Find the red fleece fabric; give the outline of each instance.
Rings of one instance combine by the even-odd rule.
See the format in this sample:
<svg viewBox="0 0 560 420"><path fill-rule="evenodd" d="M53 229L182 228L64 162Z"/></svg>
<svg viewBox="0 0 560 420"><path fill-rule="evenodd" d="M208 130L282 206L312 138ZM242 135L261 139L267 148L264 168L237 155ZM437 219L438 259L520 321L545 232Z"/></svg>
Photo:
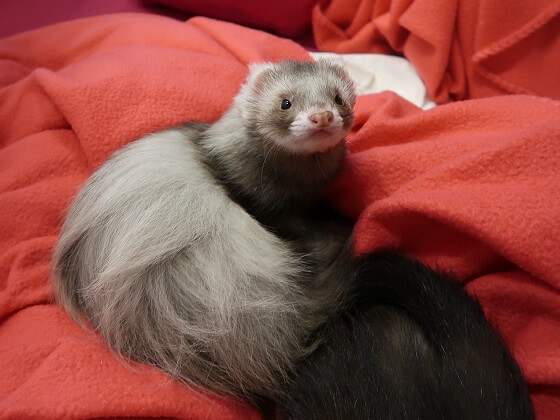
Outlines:
<svg viewBox="0 0 560 420"><path fill-rule="evenodd" d="M57 305L50 303L49 261L67 207L86 178L116 150L140 136L187 120L214 121L227 109L247 72L247 62L309 57L296 43L230 24L197 17L185 23L154 16L118 15L74 21L0 40L0 295L0 418L59 418L164 416L189 419L258 418L256 413L245 405L195 392L172 381L156 369L118 361L95 334L79 328ZM358 98L356 126L348 142L351 151L340 179L330 189L331 200L342 212L357 219L356 243L359 253L392 246L452 271L481 302L491 322L502 332L528 378L539 419L555 419L560 411L560 222L560 181L560 103L542 98L515 96L468 101L422 111L394 94L380 94Z"/></svg>
<svg viewBox="0 0 560 420"><path fill-rule="evenodd" d="M251 0L141 0L145 3L152 4L163 4L189 13L193 15L210 17L270 31L279 35L292 38L303 36L309 31L311 24L311 12L316 0L293 0L273 1Z"/></svg>
<svg viewBox="0 0 560 420"><path fill-rule="evenodd" d="M560 100L560 2L547 0L520 1L510 4L497 0L322 0L314 7L312 22L317 47L321 50L343 53L362 52L402 54L412 62L426 85L431 98L440 103L455 100L501 95L510 93L538 95Z"/></svg>
<svg viewBox="0 0 560 420"><path fill-rule="evenodd" d="M330 189L331 200L340 211L357 220L355 228L356 252L360 254L394 247L433 266L453 273L480 302L489 320L500 331L519 363L529 384L538 419L558 419L560 410L560 102L540 97L514 95L451 103L425 112L392 93L359 97L355 129L347 141L350 152L343 173Z"/></svg>

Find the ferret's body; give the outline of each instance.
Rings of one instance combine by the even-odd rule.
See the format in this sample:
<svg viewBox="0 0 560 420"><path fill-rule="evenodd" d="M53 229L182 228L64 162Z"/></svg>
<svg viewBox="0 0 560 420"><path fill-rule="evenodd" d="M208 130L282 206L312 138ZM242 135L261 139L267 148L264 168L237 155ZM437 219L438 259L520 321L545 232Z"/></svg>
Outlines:
<svg viewBox="0 0 560 420"><path fill-rule="evenodd" d="M182 381L217 392L250 399L256 396L277 397L295 361L307 353L306 338L340 302L344 284L336 273L350 253L339 253L347 238L308 230L305 219L310 206L322 197L325 186L339 170L344 153L343 139L352 125L354 97L352 84L342 67L325 63L284 62L278 65L260 65L254 68L231 108L214 125L188 124L139 139L115 154L86 183L68 213L54 257L54 277L58 297L70 314L79 319L83 312L117 353L157 366ZM284 82L296 74L298 83Z"/></svg>
<svg viewBox="0 0 560 420"><path fill-rule="evenodd" d="M354 260L346 228L329 229L319 220L310 218L310 209L321 199L324 189L338 171L345 153L343 139L352 125L354 96L351 82L342 67L327 63L286 63L255 66L230 109L214 124L192 123L147 136L120 150L88 180L68 213L54 257L54 277L58 299L77 320L84 313L113 349L124 356L157 366L184 383L256 402L269 399L282 402L286 416L297 418L455 418L453 408L482 403L479 413L502 413L518 397L524 404L511 406L514 414L526 413L527 392L517 366L473 302L452 281L445 281L403 258L387 268L382 254ZM315 347L314 331L327 338L326 344L296 367ZM484 398L477 398L480 385ZM329 318L328 328L320 329Z"/></svg>

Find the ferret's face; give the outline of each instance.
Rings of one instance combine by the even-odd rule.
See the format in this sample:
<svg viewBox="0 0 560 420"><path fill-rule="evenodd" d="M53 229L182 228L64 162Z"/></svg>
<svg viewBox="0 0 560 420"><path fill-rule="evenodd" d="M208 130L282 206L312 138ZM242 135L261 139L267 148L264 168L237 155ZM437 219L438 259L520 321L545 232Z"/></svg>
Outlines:
<svg viewBox="0 0 560 420"><path fill-rule="evenodd" d="M276 64L265 64L252 67L248 81L240 95L242 114L250 130L270 143L274 147L280 147L295 154L308 154L325 151L339 144L344 138L352 126L355 97L353 83L344 68L339 65L325 61L313 62L297 62L289 61Z"/></svg>

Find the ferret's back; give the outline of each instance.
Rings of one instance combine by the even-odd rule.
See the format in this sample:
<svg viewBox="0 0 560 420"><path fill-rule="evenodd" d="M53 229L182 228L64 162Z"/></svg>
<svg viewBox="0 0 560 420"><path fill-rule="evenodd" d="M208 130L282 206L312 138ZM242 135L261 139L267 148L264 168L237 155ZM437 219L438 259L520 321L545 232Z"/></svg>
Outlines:
<svg viewBox="0 0 560 420"><path fill-rule="evenodd" d="M53 260L58 298L76 319L83 311L113 348L122 355L159 366L183 381L212 389L242 395L246 392L266 394L279 388L278 383L297 355L303 332L298 326L298 299L301 295L298 284L305 268L287 245L265 229L228 196L223 186L216 181L193 140L198 134L195 129L182 127L152 135L131 144L117 153L89 179L70 210Z"/></svg>

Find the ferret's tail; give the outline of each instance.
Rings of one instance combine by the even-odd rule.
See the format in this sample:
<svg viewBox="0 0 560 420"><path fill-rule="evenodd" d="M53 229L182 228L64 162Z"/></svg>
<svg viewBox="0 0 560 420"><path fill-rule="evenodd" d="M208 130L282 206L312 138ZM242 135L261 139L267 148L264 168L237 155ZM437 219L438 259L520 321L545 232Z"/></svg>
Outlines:
<svg viewBox="0 0 560 420"><path fill-rule="evenodd" d="M500 338L488 323L479 304L468 295L457 282L444 274L433 271L421 263L394 252L379 252L359 259L354 272L355 290L348 309L329 323L323 332L327 342L301 364L283 409L284 418L326 419L330 418L467 419L528 419L534 416L527 388L517 364Z"/></svg>

